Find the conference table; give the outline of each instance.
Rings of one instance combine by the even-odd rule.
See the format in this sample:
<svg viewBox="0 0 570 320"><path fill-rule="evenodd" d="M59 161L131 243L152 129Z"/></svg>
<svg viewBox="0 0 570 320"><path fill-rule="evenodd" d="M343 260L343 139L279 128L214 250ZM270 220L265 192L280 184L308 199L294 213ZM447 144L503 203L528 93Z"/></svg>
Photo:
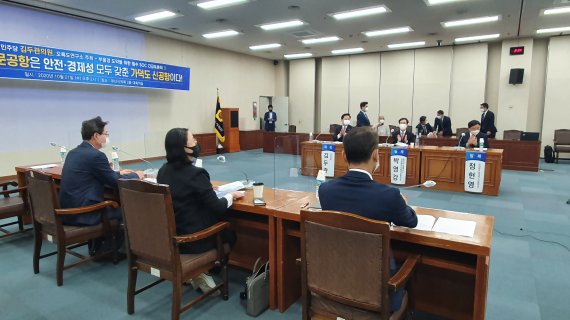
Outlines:
<svg viewBox="0 0 570 320"><path fill-rule="evenodd" d="M421 146L407 148L408 152L406 171L406 180L404 186L416 185L428 180L433 180L437 183L434 189L458 192L464 192L465 175L466 151L451 147ZM496 196L499 194L501 179L503 149L489 149L485 151L487 157L485 165L484 186L481 194ZM322 149L322 144L328 144L332 142L313 141L301 142L301 174L307 176L315 176L322 167L321 161ZM375 181L385 184L391 183L391 167L390 163L391 147L387 146L378 146L380 168L372 175ZM334 143L335 151L334 177L343 176L348 170L348 166L342 154L344 149L342 143Z"/></svg>
<svg viewBox="0 0 570 320"><path fill-rule="evenodd" d="M430 215L436 218L442 217L477 222L473 238L431 231L424 231L396 226L392 227L392 247L396 261L403 261L408 254L420 254L421 258L414 275L411 287L415 310L451 319L484 319L485 315L491 243L494 221L494 217L481 215L418 207L414 207L418 215ZM230 265L251 270L256 259L260 257L270 262L270 308L283 312L300 297L301 280L299 267L296 262L300 255L300 210L317 201L315 193L276 189L264 188L265 206L253 206L253 190L246 190L244 198L235 201L227 214L231 227L237 234L238 240L230 256ZM24 175L32 166L17 166L16 170L18 179L22 186L26 185ZM57 181L61 179L61 166L40 170L50 175ZM117 193L111 190L107 195L116 199ZM223 182L213 181L215 187Z"/></svg>

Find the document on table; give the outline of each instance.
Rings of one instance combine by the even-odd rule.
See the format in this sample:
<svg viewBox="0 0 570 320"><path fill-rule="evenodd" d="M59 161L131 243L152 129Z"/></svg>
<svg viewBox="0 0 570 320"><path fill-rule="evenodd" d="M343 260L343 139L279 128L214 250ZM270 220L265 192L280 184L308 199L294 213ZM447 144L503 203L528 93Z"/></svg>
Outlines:
<svg viewBox="0 0 570 320"><path fill-rule="evenodd" d="M47 169L59 166L56 164L44 164L46 165L41 165L31 166L30 169L39 170Z"/></svg>
<svg viewBox="0 0 570 320"><path fill-rule="evenodd" d="M417 226L412 229L428 231L432 231L432 229L436 220L437 219L433 216L429 215L418 215L417 214L418 222Z"/></svg>
<svg viewBox="0 0 570 320"><path fill-rule="evenodd" d="M432 231L446 233L450 234L463 236L472 238L474 235L476 225L476 221L461 220L439 217L433 227Z"/></svg>
<svg viewBox="0 0 570 320"><path fill-rule="evenodd" d="M240 190L245 188L244 184L240 181L237 181L219 186L217 190L216 191L216 195L220 198L224 197L224 196L230 192L232 192Z"/></svg>

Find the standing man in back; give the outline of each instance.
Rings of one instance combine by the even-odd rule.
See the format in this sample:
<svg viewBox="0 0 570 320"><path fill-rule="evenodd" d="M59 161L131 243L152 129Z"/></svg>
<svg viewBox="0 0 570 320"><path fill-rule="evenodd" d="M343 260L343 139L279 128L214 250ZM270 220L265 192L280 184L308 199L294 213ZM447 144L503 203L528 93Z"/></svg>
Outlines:
<svg viewBox="0 0 570 320"><path fill-rule="evenodd" d="M450 118L444 115L444 111L442 110L438 110L437 115L434 121L434 132L436 132L438 136L444 136L448 137L452 136L452 133L451 122Z"/></svg>
<svg viewBox="0 0 570 320"><path fill-rule="evenodd" d="M482 112L481 119L481 131L486 134L488 138L495 138L495 137L497 130L494 123L495 121L495 117L493 112L489 110L489 105L485 102L480 105L480 111Z"/></svg>
<svg viewBox="0 0 570 320"><path fill-rule="evenodd" d="M358 127L362 127L364 126L369 127L370 123L369 119L367 115L368 107L368 102L362 102L361 101L360 106L361 111L358 113L357 118L357 122L356 126Z"/></svg>
<svg viewBox="0 0 570 320"><path fill-rule="evenodd" d="M268 107L268 111L265 113L264 118L264 125L265 131L275 131L275 123L277 119L277 116L275 112L273 112L273 106L270 104Z"/></svg>
<svg viewBox="0 0 570 320"><path fill-rule="evenodd" d="M375 182L371 176L379 166L378 141L377 133L373 128L355 128L346 135L343 142L344 148L343 156L348 164L349 171L343 176L326 182L320 186L318 193L322 209L340 211L356 214L366 218L390 222L400 226L415 227L418 221L415 211L407 204L407 200L397 188ZM404 294L403 289L390 294L390 308L392 312L399 310ZM393 276L398 269L392 255L390 261L390 272Z"/></svg>

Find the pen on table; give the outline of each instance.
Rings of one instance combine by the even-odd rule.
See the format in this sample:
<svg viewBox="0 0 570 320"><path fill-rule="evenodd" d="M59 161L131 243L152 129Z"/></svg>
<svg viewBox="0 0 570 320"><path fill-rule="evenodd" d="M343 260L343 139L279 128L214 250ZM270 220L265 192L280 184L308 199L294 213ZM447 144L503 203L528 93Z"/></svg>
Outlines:
<svg viewBox="0 0 570 320"><path fill-rule="evenodd" d="M308 206L309 204L309 202L304 203L302 206L301 204L301 208L304 208Z"/></svg>

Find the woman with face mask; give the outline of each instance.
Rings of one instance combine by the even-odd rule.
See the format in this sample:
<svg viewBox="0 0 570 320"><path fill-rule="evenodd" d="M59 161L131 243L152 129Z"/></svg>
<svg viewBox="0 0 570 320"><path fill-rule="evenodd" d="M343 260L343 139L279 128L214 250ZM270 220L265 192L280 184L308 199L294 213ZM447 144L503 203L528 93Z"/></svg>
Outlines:
<svg viewBox="0 0 570 320"><path fill-rule="evenodd" d="M413 134L411 130L408 130L408 126L409 122L407 118L401 118L399 121L399 128L392 133L392 139L393 143L403 143L408 145L412 143L415 143L415 134Z"/></svg>
<svg viewBox="0 0 570 320"><path fill-rule="evenodd" d="M377 128L379 137L380 136L385 136L385 137L390 135L390 130L388 125L386 124L385 123L385 118L383 115L379 115L378 119L378 123Z"/></svg>
<svg viewBox="0 0 570 320"><path fill-rule="evenodd" d="M157 183L169 185L170 189L175 216L176 229L178 235L194 233L205 229L223 220L226 211L236 199L243 197L243 192L232 192L219 199L216 194L210 181L210 176L205 169L194 166L193 161L200 155L200 146L189 130L185 128L173 128L166 134L165 143L166 156L167 162L160 169L157 176ZM215 239L209 238L179 246L181 254L192 254L205 252L216 247ZM211 276L204 273L190 281L193 286L205 292L210 290L216 285ZM236 242L236 237L234 233L225 229L222 233L223 241L232 245Z"/></svg>

